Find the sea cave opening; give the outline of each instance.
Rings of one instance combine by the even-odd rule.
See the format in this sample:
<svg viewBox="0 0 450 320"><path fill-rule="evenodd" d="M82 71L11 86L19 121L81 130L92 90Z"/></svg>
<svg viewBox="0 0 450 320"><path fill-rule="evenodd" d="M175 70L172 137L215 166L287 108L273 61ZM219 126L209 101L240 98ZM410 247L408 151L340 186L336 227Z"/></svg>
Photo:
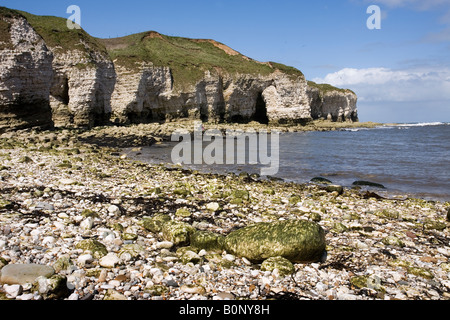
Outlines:
<svg viewBox="0 0 450 320"><path fill-rule="evenodd" d="M62 91L61 96L62 103L66 105L69 105L70 100L69 89L69 81L67 77L65 77L63 81Z"/></svg>
<svg viewBox="0 0 450 320"><path fill-rule="evenodd" d="M253 119L253 120L258 122L262 124L269 124L269 119L267 113L267 108L266 103L263 98L262 93L259 93L257 97L255 109L255 113Z"/></svg>

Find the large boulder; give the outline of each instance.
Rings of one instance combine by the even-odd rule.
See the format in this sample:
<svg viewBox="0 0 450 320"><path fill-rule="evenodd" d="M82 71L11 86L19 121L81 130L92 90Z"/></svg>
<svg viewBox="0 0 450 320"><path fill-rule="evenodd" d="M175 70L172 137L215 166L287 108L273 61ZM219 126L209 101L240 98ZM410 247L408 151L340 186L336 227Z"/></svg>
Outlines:
<svg viewBox="0 0 450 320"><path fill-rule="evenodd" d="M261 262L272 257L283 257L294 263L299 263L316 262L320 260L324 253L326 247L324 230L316 223L304 220L295 220L291 221L283 221L272 223L260 223L240 229L229 234L225 239L225 249L229 252L254 262Z"/></svg>
<svg viewBox="0 0 450 320"><path fill-rule="evenodd" d="M10 264L2 268L1 271L0 283L13 285L18 284L22 285L28 283L33 283L37 278L42 277L48 278L54 275L55 271L53 267L45 265L31 264Z"/></svg>

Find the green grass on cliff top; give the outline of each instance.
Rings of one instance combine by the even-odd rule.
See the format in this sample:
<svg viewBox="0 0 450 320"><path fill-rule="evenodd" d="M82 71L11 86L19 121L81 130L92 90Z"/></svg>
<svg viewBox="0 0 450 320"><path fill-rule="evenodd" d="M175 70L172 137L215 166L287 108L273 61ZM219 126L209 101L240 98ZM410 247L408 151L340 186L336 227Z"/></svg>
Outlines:
<svg viewBox="0 0 450 320"><path fill-rule="evenodd" d="M82 29L74 29L72 30L67 27L67 19L51 16L38 16L26 12L0 7L0 42L4 36L10 37L9 32L9 25L4 18L10 18L20 16L24 17L41 37L43 38L47 46L58 52L66 52L71 50L92 51L99 51L106 54L106 49L97 39L91 36ZM7 36L3 31L8 30ZM85 49L87 45L89 49Z"/></svg>
<svg viewBox="0 0 450 320"><path fill-rule="evenodd" d="M151 62L155 66L166 66L171 68L175 84L178 88L184 88L195 83L203 78L206 70L219 74L233 74L270 75L278 69L294 77L304 77L300 70L275 63L261 63L246 57L234 51L232 55L225 51L231 49L217 42L210 40L199 40L167 36L151 31L120 38L102 40L116 64L131 70L138 68L141 62Z"/></svg>
<svg viewBox="0 0 450 320"><path fill-rule="evenodd" d="M344 93L351 93L355 94L352 90L348 89L344 89L338 88L328 84L318 84L312 81L308 81L308 86L313 88L317 88L322 96L330 92L336 91Z"/></svg>

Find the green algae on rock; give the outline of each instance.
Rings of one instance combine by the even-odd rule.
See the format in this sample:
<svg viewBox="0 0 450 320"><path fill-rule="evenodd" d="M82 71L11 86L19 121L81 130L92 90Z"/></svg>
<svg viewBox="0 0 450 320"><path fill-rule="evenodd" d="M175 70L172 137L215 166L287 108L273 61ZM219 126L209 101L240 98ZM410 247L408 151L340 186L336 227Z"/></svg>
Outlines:
<svg viewBox="0 0 450 320"><path fill-rule="evenodd" d="M197 231L192 234L190 238L190 242L191 246L209 251L219 250L219 251L223 249L224 236L212 232L206 231Z"/></svg>
<svg viewBox="0 0 450 320"><path fill-rule="evenodd" d="M188 245L190 241L190 236L195 232L195 228L190 225L186 223L174 221L170 221L165 223L162 227L163 236L164 240L172 242L175 245Z"/></svg>
<svg viewBox="0 0 450 320"><path fill-rule="evenodd" d="M261 268L262 271L268 271L272 272L277 269L278 270L278 274L283 277L286 276L293 274L295 272L295 268L294 266L290 261L283 257L272 257L267 259L262 263Z"/></svg>
<svg viewBox="0 0 450 320"><path fill-rule="evenodd" d="M150 218L145 218L142 220L142 224L144 228L151 232L156 233L161 232L162 230L163 225L171 220L170 216L161 214L160 214Z"/></svg>
<svg viewBox="0 0 450 320"><path fill-rule="evenodd" d="M300 263L315 262L320 260L325 250L326 245L324 230L316 223L304 220L289 220L272 223L260 223L240 229L229 234L225 239L225 249L229 252L237 256L244 257L253 262L260 262L272 257L280 256L285 258L294 263Z"/></svg>
<svg viewBox="0 0 450 320"><path fill-rule="evenodd" d="M175 215L181 217L189 217L191 216L191 212L187 209L185 208L181 208L176 211Z"/></svg>
<svg viewBox="0 0 450 320"><path fill-rule="evenodd" d="M96 240L89 239L79 242L76 246L76 248L91 252L93 257L97 259L99 259L107 255L108 251L105 245L98 241Z"/></svg>
<svg viewBox="0 0 450 320"><path fill-rule="evenodd" d="M325 178L321 177L316 177L312 179L311 178L311 182L319 184L329 185L333 184L331 183L333 182Z"/></svg>

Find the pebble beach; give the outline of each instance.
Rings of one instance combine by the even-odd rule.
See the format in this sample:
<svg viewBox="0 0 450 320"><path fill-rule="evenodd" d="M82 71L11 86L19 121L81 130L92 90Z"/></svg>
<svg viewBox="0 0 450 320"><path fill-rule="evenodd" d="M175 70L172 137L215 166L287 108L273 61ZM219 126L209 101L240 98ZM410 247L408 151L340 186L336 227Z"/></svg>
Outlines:
<svg viewBox="0 0 450 320"><path fill-rule="evenodd" d="M450 203L409 198L385 198L359 188L352 189L318 183L297 184L246 174L234 175L204 174L177 166L144 164L128 158L120 149L98 143L98 131L80 133L76 131L63 130L55 132L30 131L7 133L0 136L0 299L7 300L450 300ZM202 247L194 244L194 234L209 234L223 240L233 232L260 223L274 224L282 221L307 221L322 227L327 250L317 261L302 263L285 259L257 261L242 256L219 245ZM188 228L190 237L182 241L168 235L164 228L167 223L180 223ZM133 136L119 147L135 147L162 139L153 131L153 139L142 133L143 142Z"/></svg>

